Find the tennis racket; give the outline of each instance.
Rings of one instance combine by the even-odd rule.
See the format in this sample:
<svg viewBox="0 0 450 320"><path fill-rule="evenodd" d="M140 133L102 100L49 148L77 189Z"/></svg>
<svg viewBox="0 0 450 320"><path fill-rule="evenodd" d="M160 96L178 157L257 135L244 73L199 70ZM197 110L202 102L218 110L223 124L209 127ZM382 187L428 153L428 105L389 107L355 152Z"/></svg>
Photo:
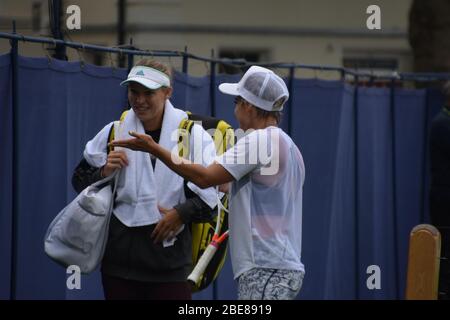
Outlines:
<svg viewBox="0 0 450 320"><path fill-rule="evenodd" d="M222 243L228 238L229 231L228 230L219 235L220 230L221 212L223 211L224 216L228 211L222 204L219 197L218 189L216 187L217 201L217 213L218 215L214 232L214 234L211 241L205 250L191 273L188 277L188 281L197 284L204 272L210 262L214 256L220 245Z"/></svg>

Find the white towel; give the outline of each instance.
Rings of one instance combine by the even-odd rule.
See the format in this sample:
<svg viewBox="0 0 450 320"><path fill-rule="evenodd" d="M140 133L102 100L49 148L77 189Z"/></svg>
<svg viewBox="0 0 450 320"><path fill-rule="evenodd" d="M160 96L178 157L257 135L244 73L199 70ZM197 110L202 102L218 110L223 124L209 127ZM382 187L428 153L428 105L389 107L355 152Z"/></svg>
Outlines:
<svg viewBox="0 0 450 320"><path fill-rule="evenodd" d="M158 206L155 178L150 158L148 153L136 151L124 148L118 148L115 150L123 150L126 154L128 161L128 165L121 170L118 180L115 214L124 224L130 227L140 226L157 223L161 217ZM127 132L134 131L145 135L145 131L141 122L136 116L131 108L120 126L119 132L115 133L115 140L120 140L133 138Z"/></svg>
<svg viewBox="0 0 450 320"><path fill-rule="evenodd" d="M121 222L130 227L147 225L156 223L162 218L157 205L166 208L171 208L185 200L183 178L173 172L164 164L157 159L154 172L152 167L149 154L127 149L123 149L126 153L129 162L128 166L121 170L118 182L116 204L114 213ZM166 102L159 144L169 150L177 150L178 146L177 135L177 130L182 119L187 118L187 114L183 111L173 107L168 99ZM87 143L84 153L84 157L92 166L101 167L107 162L106 147L110 125L106 125L92 140ZM198 150L198 146L206 146L205 154L209 156L203 159L203 165L208 165L213 161L215 154L213 140L199 125L194 125L191 137L191 161L195 153L194 148ZM142 123L130 109L117 133L115 133L115 139L130 139L129 130L141 133L145 133ZM215 205L216 194L214 188L209 188L203 190L192 184L188 184L189 188L202 198L212 209ZM181 228L176 234L182 231Z"/></svg>

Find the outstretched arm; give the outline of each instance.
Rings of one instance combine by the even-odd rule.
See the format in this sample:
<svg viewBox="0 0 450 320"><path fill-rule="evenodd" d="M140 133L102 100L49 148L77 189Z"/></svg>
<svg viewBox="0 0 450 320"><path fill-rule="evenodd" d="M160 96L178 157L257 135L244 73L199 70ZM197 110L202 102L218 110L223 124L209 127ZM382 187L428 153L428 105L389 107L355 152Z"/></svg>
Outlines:
<svg viewBox="0 0 450 320"><path fill-rule="evenodd" d="M129 132L129 134L136 138L130 139L113 141L110 143L112 146L123 147L138 151L147 152L152 154L163 162L169 168L187 180L192 182L201 188L206 188L234 181L233 176L219 164L215 163L212 164L207 167L197 164L192 163L188 160L181 158L177 155L170 152L155 142L150 136L143 134L139 134L135 132Z"/></svg>

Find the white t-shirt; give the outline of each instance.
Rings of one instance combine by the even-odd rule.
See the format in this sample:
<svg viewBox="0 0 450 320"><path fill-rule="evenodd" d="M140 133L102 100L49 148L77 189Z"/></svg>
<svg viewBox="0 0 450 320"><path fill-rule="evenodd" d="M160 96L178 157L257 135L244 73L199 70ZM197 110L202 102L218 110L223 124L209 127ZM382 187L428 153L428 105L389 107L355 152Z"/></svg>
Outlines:
<svg viewBox="0 0 450 320"><path fill-rule="evenodd" d="M234 275L235 280L243 273L255 267L305 271L301 259L302 221L302 192L305 174L304 162L301 153L289 136L277 127L269 127L264 129L256 130L239 139L235 146L215 159L237 180L232 183L231 193L229 222L230 232L230 250Z"/></svg>

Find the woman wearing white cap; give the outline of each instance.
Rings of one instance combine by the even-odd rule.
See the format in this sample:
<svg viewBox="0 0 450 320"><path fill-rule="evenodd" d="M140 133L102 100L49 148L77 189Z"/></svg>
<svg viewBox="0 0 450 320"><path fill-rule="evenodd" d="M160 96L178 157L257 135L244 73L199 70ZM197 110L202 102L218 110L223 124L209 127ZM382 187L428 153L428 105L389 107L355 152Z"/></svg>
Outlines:
<svg viewBox="0 0 450 320"><path fill-rule="evenodd" d="M113 123L109 123L91 140L86 144L82 160L76 169L72 180L74 188L79 192L92 183L112 174L120 168L117 190L107 245L101 268L105 299L191 299L191 290L186 279L192 268L191 254L191 234L185 223L209 221L212 217L212 209L215 205L216 195L214 188L202 190L193 184L185 182L181 177L170 170L161 162L145 153L136 153L126 149L116 148L108 153L107 146ZM130 72L127 79L120 84L128 86L128 101L131 107L114 132L116 139L125 138L124 134L130 130L150 136L168 149L177 148L177 141L172 138L172 133L177 131L181 120L188 116L185 112L174 107L169 100L172 91L170 70L164 65L153 60L143 59ZM191 146L196 140L197 146L201 146L204 154L210 152L210 164L215 156L212 138L197 124L192 127ZM204 165L208 165L208 158L204 157Z"/></svg>
<svg viewBox="0 0 450 320"><path fill-rule="evenodd" d="M230 208L230 246L234 277L239 280L239 299L294 299L300 290L305 270L301 260L302 209L302 191L305 174L304 163L300 152L290 137L279 128L280 112L289 95L284 81L269 69L253 66L245 74L238 84L221 84L218 89L223 93L236 96L235 115L242 130L253 130L239 140L236 145L207 167L182 160L157 143L150 136L129 132L135 138L112 142L112 145L147 152L162 160L167 166L186 179L204 188L232 182Z"/></svg>

